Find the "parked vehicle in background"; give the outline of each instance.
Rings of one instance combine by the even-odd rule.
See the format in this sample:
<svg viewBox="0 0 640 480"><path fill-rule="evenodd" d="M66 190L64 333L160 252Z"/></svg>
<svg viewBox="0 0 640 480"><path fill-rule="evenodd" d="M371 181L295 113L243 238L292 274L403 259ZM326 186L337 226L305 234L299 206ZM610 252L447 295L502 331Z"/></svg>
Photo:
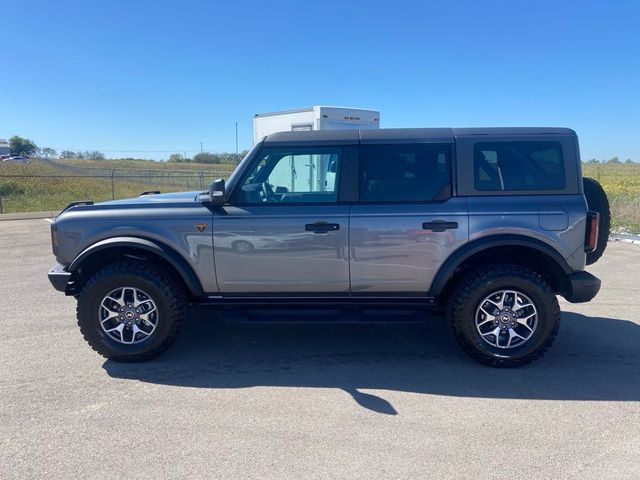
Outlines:
<svg viewBox="0 0 640 480"><path fill-rule="evenodd" d="M557 294L572 302L588 302L597 294L601 282L584 268L599 258L606 246L609 213L606 196L594 180L582 179L577 135L566 128L441 128L286 132L273 134L259 141L228 179L212 181L209 191L154 195L104 203L80 202L69 205L51 225L53 251L58 263L48 274L55 288L77 298L77 321L86 340L98 353L118 361L140 361L156 357L175 340L189 303L250 306L357 305L428 307L443 305L456 340L469 355L488 366L509 367L524 365L542 356L556 338L561 320Z"/></svg>
<svg viewBox="0 0 640 480"><path fill-rule="evenodd" d="M30 158L19 155L15 156L9 156L3 159L3 161L7 161L24 162L28 162Z"/></svg>

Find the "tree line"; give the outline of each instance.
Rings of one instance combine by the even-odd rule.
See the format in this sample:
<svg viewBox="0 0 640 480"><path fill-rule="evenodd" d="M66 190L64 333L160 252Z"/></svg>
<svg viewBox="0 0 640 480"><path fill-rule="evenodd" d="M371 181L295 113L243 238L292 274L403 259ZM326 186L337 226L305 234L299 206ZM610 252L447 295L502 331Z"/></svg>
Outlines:
<svg viewBox="0 0 640 480"><path fill-rule="evenodd" d="M11 155L52 159L71 159L102 160L106 159L105 154L97 150L79 151L63 150L59 152L53 148L47 147L40 148L30 139L14 135L9 140L10 153ZM168 161L174 163L194 163L217 164L237 164L246 155L247 151L239 153L218 153L202 152L195 155L191 158L175 153L169 156ZM141 160L132 158L118 159L121 160Z"/></svg>
<svg viewBox="0 0 640 480"><path fill-rule="evenodd" d="M170 155L168 161L172 163L194 163L217 164L237 164L243 159L247 152L246 150L240 153L218 153L202 152L195 155L191 158L184 157L182 154L177 153Z"/></svg>
<svg viewBox="0 0 640 480"><path fill-rule="evenodd" d="M591 164L601 164L599 163L606 164L619 164L624 163L619 159L620 158L616 156L609 159L606 159L600 160L593 158L589 159L584 163ZM627 164L635 163L634 161L629 158L628 158L623 162Z"/></svg>
<svg viewBox="0 0 640 480"><path fill-rule="evenodd" d="M9 140L10 155L19 155L27 157L50 158L59 158L68 159L73 158L80 159L101 160L106 158L102 152L96 151L78 151L62 150L59 155L55 149L48 147L39 147L30 139L14 135Z"/></svg>
<svg viewBox="0 0 640 480"><path fill-rule="evenodd" d="M14 135L9 139L10 155L21 155L27 157L54 158L69 159L103 160L107 157L101 152L96 150L90 151L76 151L64 150L59 153L53 148L46 147L40 148L34 142L29 139ZM239 153L218 153L202 152L197 154L190 158L178 153L171 154L167 160L172 163L193 163L216 164L237 164L243 159L247 152L246 150ZM586 160L587 164L601 163L614 164L626 163L628 164L635 163L628 157L624 162L616 156L609 159L600 160L593 158ZM127 160L138 160L131 158L127 158Z"/></svg>

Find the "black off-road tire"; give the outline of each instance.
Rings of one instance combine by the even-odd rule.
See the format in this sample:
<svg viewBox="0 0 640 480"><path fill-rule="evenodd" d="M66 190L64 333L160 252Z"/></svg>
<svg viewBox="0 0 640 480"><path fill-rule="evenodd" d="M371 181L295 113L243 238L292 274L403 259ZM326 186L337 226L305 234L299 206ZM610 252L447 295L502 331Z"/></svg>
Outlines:
<svg viewBox="0 0 640 480"><path fill-rule="evenodd" d="M178 335L188 306L185 290L166 269L153 263L131 260L124 260L110 265L95 273L87 282L82 289L77 301L77 323L86 341L96 352L105 357L118 362L140 362L149 360L158 356L168 348ZM110 291L125 286L132 286L148 293L157 305L158 313L158 322L155 329L149 338L140 343L128 344L119 343L104 332L100 325L99 310L101 301Z"/></svg>
<svg viewBox="0 0 640 480"><path fill-rule="evenodd" d="M586 254L586 264L590 265L596 262L602 255L607 245L610 233L611 216L610 207L607 196L603 188L595 179L587 177L583 177L584 192L587 202L589 210L599 212L599 232L597 242L597 248L592 252Z"/></svg>
<svg viewBox="0 0 640 480"><path fill-rule="evenodd" d="M479 268L468 272L456 285L450 294L447 309L447 318L454 337L465 352L477 361L492 367L505 367L510 368L523 366L539 358L550 348L558 333L560 322L560 308L556 297L547 283L541 276L532 271L516 265L504 264ZM515 289L529 297L536 307L538 315L538 324L529 340L519 346L508 349L502 349L491 345L483 340L476 327L475 320L476 311L483 299L492 293L504 289Z"/></svg>

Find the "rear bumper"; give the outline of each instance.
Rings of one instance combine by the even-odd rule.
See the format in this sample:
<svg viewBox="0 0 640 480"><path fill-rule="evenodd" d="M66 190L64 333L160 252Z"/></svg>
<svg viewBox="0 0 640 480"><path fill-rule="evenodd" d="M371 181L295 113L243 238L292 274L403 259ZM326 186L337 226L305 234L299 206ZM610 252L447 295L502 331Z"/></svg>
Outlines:
<svg viewBox="0 0 640 480"><path fill-rule="evenodd" d="M71 276L71 272L66 271L61 264L56 264L49 270L48 277L50 282L57 291L66 292L67 286L70 280Z"/></svg>
<svg viewBox="0 0 640 480"><path fill-rule="evenodd" d="M569 275L569 291L564 296L566 300L572 303L580 303L587 302L594 298L600 289L601 283L600 279L585 271L581 271Z"/></svg>

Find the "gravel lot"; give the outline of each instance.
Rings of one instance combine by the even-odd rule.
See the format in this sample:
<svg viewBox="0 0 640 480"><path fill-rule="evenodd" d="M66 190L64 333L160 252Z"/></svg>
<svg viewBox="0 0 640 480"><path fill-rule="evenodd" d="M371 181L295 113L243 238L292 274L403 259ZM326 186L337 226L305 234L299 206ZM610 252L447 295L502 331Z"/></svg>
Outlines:
<svg viewBox="0 0 640 480"><path fill-rule="evenodd" d="M90 350L78 332L74 319L75 301L53 290L45 274L54 260L50 252L48 222L40 220L0 221L0 327L0 478L243 478L358 478L369 479L396 478L585 478L638 479L640 472L640 246L613 242L602 260L589 269L603 280L603 290L591 304L578 305L563 304L563 322L557 343L542 360L519 370L495 370L477 364L462 354L449 335L442 319L434 318L427 323L383 323L390 315L302 312L284 315L194 310L181 338L167 354L152 363L129 365L106 361ZM299 323L301 317L319 319L328 317L344 323ZM399 317L410 320L420 314Z"/></svg>

